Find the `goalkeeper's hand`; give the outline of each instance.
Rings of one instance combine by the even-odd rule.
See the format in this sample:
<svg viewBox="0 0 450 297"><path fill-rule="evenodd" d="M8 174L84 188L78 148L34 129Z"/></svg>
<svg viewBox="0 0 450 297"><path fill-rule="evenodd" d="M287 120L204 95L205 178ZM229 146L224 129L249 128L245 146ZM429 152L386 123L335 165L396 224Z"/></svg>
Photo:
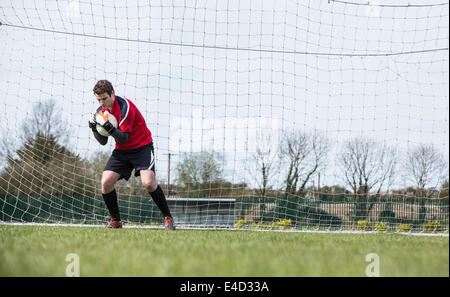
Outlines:
<svg viewBox="0 0 450 297"><path fill-rule="evenodd" d="M108 131L108 132L111 136L112 134L115 130L116 128L112 125L110 121L108 121L103 124L103 128Z"/></svg>
<svg viewBox="0 0 450 297"><path fill-rule="evenodd" d="M97 122L96 121L96 114L94 113L89 120L89 128L93 130L94 132L98 131L96 129Z"/></svg>
<svg viewBox="0 0 450 297"><path fill-rule="evenodd" d="M98 111L98 113L102 118L103 122L104 123L97 123L99 124L111 135L115 130L116 129L108 119L108 114L103 112L103 110Z"/></svg>

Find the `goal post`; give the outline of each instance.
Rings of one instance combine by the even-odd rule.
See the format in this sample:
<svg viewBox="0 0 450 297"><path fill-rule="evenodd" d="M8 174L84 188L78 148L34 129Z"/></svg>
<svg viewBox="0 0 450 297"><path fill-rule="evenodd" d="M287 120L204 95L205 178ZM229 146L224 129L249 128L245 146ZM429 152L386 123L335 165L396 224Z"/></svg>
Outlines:
<svg viewBox="0 0 450 297"><path fill-rule="evenodd" d="M356 1L320 0L298 1L149 1L133 0L124 2L68 0L37 2L2 1L0 12L0 113L0 223L59 223L103 225L109 217L101 195L100 176L114 145L112 137L104 147L95 140L88 127L88 120L98 106L92 91L97 80L106 79L112 82L117 95L130 99L141 111L154 138L157 179L165 193L179 227L296 230L410 230L415 231L448 230L449 96L448 4L441 1ZM119 206L125 225L162 226L161 214L137 178L117 183Z"/></svg>

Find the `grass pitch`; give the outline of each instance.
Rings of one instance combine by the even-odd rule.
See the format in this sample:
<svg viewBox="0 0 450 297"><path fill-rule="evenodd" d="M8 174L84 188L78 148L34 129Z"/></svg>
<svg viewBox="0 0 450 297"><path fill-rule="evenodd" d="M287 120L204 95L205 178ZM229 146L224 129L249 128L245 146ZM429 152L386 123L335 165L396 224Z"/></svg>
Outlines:
<svg viewBox="0 0 450 297"><path fill-rule="evenodd" d="M236 277L347 276L366 276L366 267L371 263L366 261L366 254L374 253L379 256L379 276L449 276L449 237L412 236L397 234L354 234L238 231L226 230L178 230L170 232L159 229L114 229L48 226L16 226L0 225L0 276L65 276L66 267L71 263L65 261L67 254L74 253L78 255L80 260L80 276L133 276Z"/></svg>

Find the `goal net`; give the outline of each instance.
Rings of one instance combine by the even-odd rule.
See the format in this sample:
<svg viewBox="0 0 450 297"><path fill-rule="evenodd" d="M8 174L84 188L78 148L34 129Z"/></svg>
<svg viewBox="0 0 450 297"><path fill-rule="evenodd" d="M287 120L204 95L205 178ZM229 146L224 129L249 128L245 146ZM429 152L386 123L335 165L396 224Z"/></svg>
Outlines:
<svg viewBox="0 0 450 297"><path fill-rule="evenodd" d="M112 137L104 147L96 141L88 127L88 120L98 105L92 90L99 79L112 81L116 94L134 102L143 115L154 139L157 180L164 191L176 223L180 227L306 230L448 231L449 92L448 1L391 0L224 1L108 1L73 0L63 1L5 1L0 4L0 181L0 223L62 223L104 225L110 216L101 196L101 173L115 145ZM161 226L163 217L138 179L133 176L127 181L122 180L116 185L121 216L126 226Z"/></svg>

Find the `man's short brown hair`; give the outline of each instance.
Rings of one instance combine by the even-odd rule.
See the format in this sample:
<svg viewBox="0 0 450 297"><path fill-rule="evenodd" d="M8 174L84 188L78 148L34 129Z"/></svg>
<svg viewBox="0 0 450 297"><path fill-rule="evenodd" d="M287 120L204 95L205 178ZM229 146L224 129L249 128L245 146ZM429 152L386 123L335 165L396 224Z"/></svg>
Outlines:
<svg viewBox="0 0 450 297"><path fill-rule="evenodd" d="M114 90L112 84L107 80L99 80L94 87L93 91L94 93L99 95L104 93L106 92L110 97Z"/></svg>

